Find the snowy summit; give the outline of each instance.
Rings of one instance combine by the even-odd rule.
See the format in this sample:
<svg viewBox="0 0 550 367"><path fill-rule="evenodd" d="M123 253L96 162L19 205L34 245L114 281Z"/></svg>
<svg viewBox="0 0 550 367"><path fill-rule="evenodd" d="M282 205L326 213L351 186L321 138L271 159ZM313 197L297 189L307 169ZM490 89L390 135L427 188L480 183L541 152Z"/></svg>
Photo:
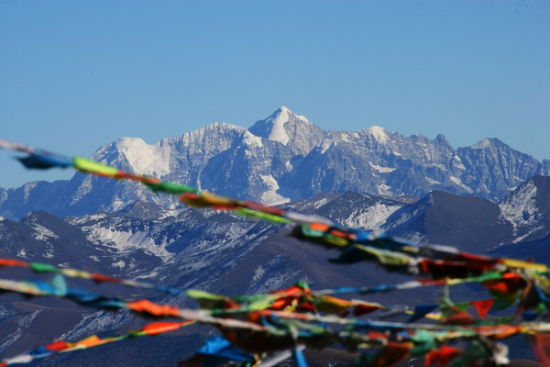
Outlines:
<svg viewBox="0 0 550 367"><path fill-rule="evenodd" d="M382 144L386 143L388 140L388 136L385 129L383 127L376 125L375 125L365 130L369 133L369 135L373 136L376 141Z"/></svg>
<svg viewBox="0 0 550 367"><path fill-rule="evenodd" d="M267 139L271 141L277 141L284 145L288 144L290 139L287 128L285 128L285 125L292 120L298 120L305 123L311 124L309 120L306 117L294 114L287 106L281 106L271 115L263 121L258 121L250 130L256 135Z"/></svg>

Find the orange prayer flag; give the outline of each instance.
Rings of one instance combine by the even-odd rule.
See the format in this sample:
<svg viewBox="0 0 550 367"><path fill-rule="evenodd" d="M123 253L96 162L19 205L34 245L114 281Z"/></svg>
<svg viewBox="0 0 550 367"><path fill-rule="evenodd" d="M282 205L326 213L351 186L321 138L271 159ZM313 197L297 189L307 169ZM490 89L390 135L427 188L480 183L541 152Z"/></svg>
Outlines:
<svg viewBox="0 0 550 367"><path fill-rule="evenodd" d="M129 308L137 312L146 312L156 316L164 316L179 317L179 308L174 306L157 304L153 302L144 299L133 302L127 304Z"/></svg>
<svg viewBox="0 0 550 367"><path fill-rule="evenodd" d="M155 322L147 324L142 330L149 335L156 335L162 333L179 329L181 326L192 323L194 321L190 320L189 321L177 322Z"/></svg>
<svg viewBox="0 0 550 367"><path fill-rule="evenodd" d="M108 342L108 340L106 340L102 339L95 335L93 335L74 343L74 347L83 347L88 348L100 345Z"/></svg>

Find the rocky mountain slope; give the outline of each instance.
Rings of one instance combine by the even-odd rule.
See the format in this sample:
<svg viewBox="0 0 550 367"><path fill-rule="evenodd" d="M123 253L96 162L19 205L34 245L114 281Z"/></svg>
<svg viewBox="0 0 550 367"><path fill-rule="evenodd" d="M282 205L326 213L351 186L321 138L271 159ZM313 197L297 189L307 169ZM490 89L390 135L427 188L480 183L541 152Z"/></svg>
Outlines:
<svg viewBox="0 0 550 367"><path fill-rule="evenodd" d="M288 228L243 219L221 212L186 209L175 211L144 201L138 201L118 212L59 218L44 212L32 212L20 221L0 220L0 255L53 263L62 266L80 267L119 276L151 280L185 289L196 288L227 294L257 293L288 286L299 280L307 280L315 288L392 283L404 280L402 276L388 273L374 265L362 263L344 267L329 262L337 253L288 237ZM524 258L533 256L539 261L550 261L550 254L547 250L550 227L547 217L550 207L548 197L550 178L541 176L530 179L497 204L486 199L457 195L435 191L416 201L406 197L398 200L350 192L339 194L324 194L285 205L289 209L326 216L346 225L362 227L424 242L453 245L479 253L490 251L497 254ZM137 326L135 320L125 313L116 314L80 308L59 300L30 300L13 295L1 295L0 326L10 337L2 341L0 351L7 356L28 348L29 343L43 343L61 336L74 339L96 332L107 334ZM179 358L192 352L205 334L194 329L173 338L160 338L147 344L152 358L166 358L166 365L174 365ZM109 353L99 354L87 350L80 355L58 357L44 361L39 365L46 366L60 364L71 366L105 363L109 355L122 353L116 346L108 346ZM132 298L145 296L185 306L193 305L185 296L170 297L101 285L94 288L104 293L120 294ZM368 299L397 304L409 303L411 294L396 293L374 297ZM144 344L140 342L120 346L127 356L137 355ZM433 298L438 290L428 289L420 292L427 298ZM167 357L163 342L174 346L173 351ZM148 366L147 362L134 358L135 366ZM535 219L531 226L524 220L528 215ZM18 278L30 275L18 272ZM52 317L59 321L51 325Z"/></svg>
<svg viewBox="0 0 550 367"><path fill-rule="evenodd" d="M476 197L460 196L445 192L435 191L413 204L401 208L393 213L382 227L388 234L422 242L454 245L468 251L476 252L485 251L499 246L515 244L542 239L550 234L550 176L534 176L521 185L498 203L494 203L486 199Z"/></svg>

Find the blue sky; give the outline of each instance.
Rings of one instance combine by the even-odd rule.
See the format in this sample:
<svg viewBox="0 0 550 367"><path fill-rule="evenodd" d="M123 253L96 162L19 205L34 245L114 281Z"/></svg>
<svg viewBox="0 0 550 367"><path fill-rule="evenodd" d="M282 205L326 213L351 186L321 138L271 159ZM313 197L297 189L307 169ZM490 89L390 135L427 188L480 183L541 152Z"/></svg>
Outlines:
<svg viewBox="0 0 550 367"><path fill-rule="evenodd" d="M0 0L0 136L71 155L89 155L98 147L123 136L139 136L152 143L220 120L248 127L283 104L325 129L357 130L376 124L407 135L420 133L432 138L442 132L455 147L469 145L486 137L498 137L513 147L541 159L550 157L550 3L546 0L318 1L239 1L65 0L48 1ZM30 180L70 177L71 173L26 172L10 159L11 153L0 152L0 187L14 187Z"/></svg>

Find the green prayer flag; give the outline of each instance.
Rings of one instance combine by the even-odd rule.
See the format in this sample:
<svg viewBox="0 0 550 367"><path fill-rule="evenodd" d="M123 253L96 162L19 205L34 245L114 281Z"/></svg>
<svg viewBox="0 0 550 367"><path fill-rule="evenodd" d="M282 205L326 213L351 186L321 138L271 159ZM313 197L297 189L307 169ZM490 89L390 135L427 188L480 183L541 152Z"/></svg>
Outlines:
<svg viewBox="0 0 550 367"><path fill-rule="evenodd" d="M271 214L265 213L250 209L246 208L239 208L234 210L235 213L242 216L251 218L267 220L268 221L278 223L292 223L291 221L285 218Z"/></svg>
<svg viewBox="0 0 550 367"><path fill-rule="evenodd" d="M368 367L373 366L376 359L379 353L378 351L369 351L371 352L366 352L361 354L355 361L354 366L359 367Z"/></svg>
<svg viewBox="0 0 550 367"><path fill-rule="evenodd" d="M198 191L197 189L190 186L182 185L174 183L168 182L160 182L156 183L148 182L144 182L142 183L154 192L159 192L178 195L186 193L197 193Z"/></svg>
<svg viewBox="0 0 550 367"><path fill-rule="evenodd" d="M100 174L108 176L114 176L118 173L118 169L108 166L102 164L97 162L80 157L73 157L73 164L75 168L82 171Z"/></svg>
<svg viewBox="0 0 550 367"><path fill-rule="evenodd" d="M49 272L58 272L59 270L55 266L48 264L36 262L33 262L28 264L30 269L36 272L42 273Z"/></svg>
<svg viewBox="0 0 550 367"><path fill-rule="evenodd" d="M425 330L419 330L414 331L416 332L410 338L415 342L413 347L409 353L413 356L420 356L424 355L431 350L437 348L435 339L434 334Z"/></svg>
<svg viewBox="0 0 550 367"><path fill-rule="evenodd" d="M450 363L449 367L458 367L469 366L476 362L488 357L489 357L489 352L480 342L473 340L469 345L461 354Z"/></svg>
<svg viewBox="0 0 550 367"><path fill-rule="evenodd" d="M312 229L309 225L300 225L300 228L303 234L307 237L312 237L316 238L323 237L324 233L323 232Z"/></svg>
<svg viewBox="0 0 550 367"><path fill-rule="evenodd" d="M514 304L516 302L517 298L517 294L508 294L496 291L490 291L490 294L495 298L495 302L493 305L494 309L498 310L502 310L507 308Z"/></svg>
<svg viewBox="0 0 550 367"><path fill-rule="evenodd" d="M189 296L195 299L216 300L214 301L225 300L226 297L209 293L204 291L191 289L186 292Z"/></svg>
<svg viewBox="0 0 550 367"><path fill-rule="evenodd" d="M463 301L461 302L456 302L455 305L458 308L462 311L466 311L469 307L470 305L470 301Z"/></svg>
<svg viewBox="0 0 550 367"><path fill-rule="evenodd" d="M225 308L226 302L228 298L224 296L213 294L199 290L187 290L187 295L193 298L200 306L202 308L210 310L215 310Z"/></svg>
<svg viewBox="0 0 550 367"><path fill-rule="evenodd" d="M369 254L375 257L381 264L393 266L404 266L408 264L410 260L408 256L400 254L399 253L376 249L368 246L360 245L355 245L355 249L356 248Z"/></svg>
<svg viewBox="0 0 550 367"><path fill-rule="evenodd" d="M252 311L260 310L264 310L270 307L275 299L274 300L275 297L267 295L267 296L262 299L259 300L251 303L248 307L249 310L254 310Z"/></svg>

